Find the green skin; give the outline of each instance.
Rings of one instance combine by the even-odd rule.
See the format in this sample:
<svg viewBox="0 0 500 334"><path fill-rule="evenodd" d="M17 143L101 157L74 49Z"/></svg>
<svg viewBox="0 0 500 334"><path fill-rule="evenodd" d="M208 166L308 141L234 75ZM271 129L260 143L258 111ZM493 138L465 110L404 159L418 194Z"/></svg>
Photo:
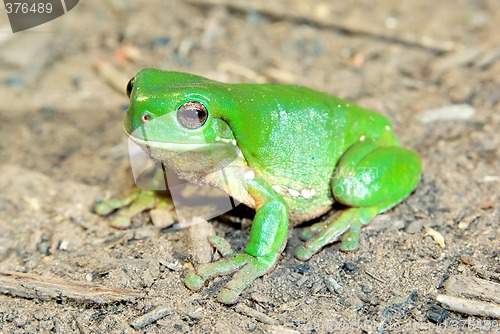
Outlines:
<svg viewBox="0 0 500 334"><path fill-rule="evenodd" d="M272 269L286 244L288 228L326 213L336 201L347 206L341 214L306 228L301 234L304 244L294 252L299 260L307 260L327 245L340 240L342 250L353 250L358 247L361 227L369 223L376 215L397 205L415 189L421 179L421 161L417 154L400 146L393 133L391 123L379 114L328 94L293 85L249 84L225 84L190 74L149 69L144 69L138 73L129 86L130 103L124 127L131 139L141 146L155 159L164 162L182 178L195 183L208 184L226 191L229 195L256 210L248 245L243 253L222 252L228 256L219 261L199 266L185 277L185 285L192 290L200 290L204 283L213 277L235 273L232 279L220 292L218 298L222 303L231 304L236 302L240 294L256 279ZM140 211L157 205L151 192L143 192L133 198L102 203L98 213L107 213L126 204L133 204L118 218L125 220ZM187 128L180 119L178 108L189 101L204 104L209 116L195 128ZM214 238L211 244L220 249L228 247L218 238Z"/></svg>

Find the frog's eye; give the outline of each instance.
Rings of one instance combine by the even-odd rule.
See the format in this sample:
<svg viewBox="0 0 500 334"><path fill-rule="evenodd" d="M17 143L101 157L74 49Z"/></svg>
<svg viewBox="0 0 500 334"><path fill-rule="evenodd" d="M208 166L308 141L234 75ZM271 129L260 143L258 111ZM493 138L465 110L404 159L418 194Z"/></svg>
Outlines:
<svg viewBox="0 0 500 334"><path fill-rule="evenodd" d="M177 112L177 117L179 122L185 127L189 129L195 129L201 127L206 121L208 117L208 112L206 108L202 103L198 102L188 102L180 106Z"/></svg>
<svg viewBox="0 0 500 334"><path fill-rule="evenodd" d="M129 98L130 98L131 93L134 85L135 77L131 79L130 79L127 85L126 89L126 93Z"/></svg>

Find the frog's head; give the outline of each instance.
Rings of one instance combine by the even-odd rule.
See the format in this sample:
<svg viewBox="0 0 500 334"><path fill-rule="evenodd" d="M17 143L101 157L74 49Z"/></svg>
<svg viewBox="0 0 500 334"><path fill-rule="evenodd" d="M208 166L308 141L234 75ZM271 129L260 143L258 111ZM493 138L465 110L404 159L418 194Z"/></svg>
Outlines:
<svg viewBox="0 0 500 334"><path fill-rule="evenodd" d="M198 76L179 72L170 72L153 69L143 69L127 84L127 95L131 98L124 127L131 140L140 146L154 159L164 162L172 168L186 172L209 172L222 167L237 157L238 151L235 138L229 126L218 115L217 111L229 109L232 102L228 96L228 87L223 84Z"/></svg>

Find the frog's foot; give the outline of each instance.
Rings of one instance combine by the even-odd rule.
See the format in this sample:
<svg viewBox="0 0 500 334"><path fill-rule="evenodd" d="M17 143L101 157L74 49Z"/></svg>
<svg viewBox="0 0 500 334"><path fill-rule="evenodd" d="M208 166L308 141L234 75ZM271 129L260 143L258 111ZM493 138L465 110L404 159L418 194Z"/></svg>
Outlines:
<svg viewBox="0 0 500 334"><path fill-rule="evenodd" d="M362 226L370 222L379 210L372 208L349 208L342 213L337 219L330 219L316 226L318 229L322 226L322 229L312 236L300 247L296 249L295 256L300 260L306 261L328 244L341 240L341 250L346 251L354 250L358 247L361 229Z"/></svg>
<svg viewBox="0 0 500 334"><path fill-rule="evenodd" d="M218 301L225 304L235 304L243 291L257 278L264 275L272 269L276 261L276 257L269 258L267 257L259 257L244 253L240 253L229 258L225 258L219 261L199 266L195 271L189 273L185 278L185 285L190 289L194 291L200 290L206 281L212 278L219 276L228 275L236 272L231 280L223 287L218 296Z"/></svg>
<svg viewBox="0 0 500 334"><path fill-rule="evenodd" d="M228 304L236 303L240 295L254 280L270 271L276 263L279 256L285 247L288 233L288 210L285 200L276 193L271 186L256 175L246 180L245 186L248 192L258 204L249 237L249 241L243 253L234 254L227 243L221 238L214 238L210 240L223 255L230 256L215 262L199 266L185 277L185 285L192 290L200 290L206 281L218 276L234 274L232 278L222 289L218 295L218 299L221 303Z"/></svg>
<svg viewBox="0 0 500 334"><path fill-rule="evenodd" d="M168 208L171 204L168 198L163 196L152 190L138 190L130 195L120 199L112 199L95 204L94 211L100 215L107 215L118 209L117 214L111 219L111 226L120 229L125 229L131 226L131 222L132 218L141 212L155 208Z"/></svg>

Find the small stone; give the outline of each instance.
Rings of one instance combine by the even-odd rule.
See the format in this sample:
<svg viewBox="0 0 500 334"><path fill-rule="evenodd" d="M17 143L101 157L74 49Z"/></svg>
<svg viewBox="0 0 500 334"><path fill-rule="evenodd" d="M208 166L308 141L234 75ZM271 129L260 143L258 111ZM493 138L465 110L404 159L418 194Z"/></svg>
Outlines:
<svg viewBox="0 0 500 334"><path fill-rule="evenodd" d="M425 222L426 224L426 220L420 219L421 220L416 220L410 223L405 229L407 233L414 234L421 232L422 229L424 225Z"/></svg>
<svg viewBox="0 0 500 334"><path fill-rule="evenodd" d="M337 294L341 293L342 288L341 287L337 281L333 278L331 277L329 277L325 279L325 283L327 286L328 290L332 293L337 293Z"/></svg>
<svg viewBox="0 0 500 334"><path fill-rule="evenodd" d="M369 285L362 285L362 291L365 293L371 293L373 291L371 286Z"/></svg>
<svg viewBox="0 0 500 334"><path fill-rule="evenodd" d="M429 320L435 323L441 324L439 323L441 323L448 318L449 315L447 310L437 305L431 305L428 311L427 315Z"/></svg>
<svg viewBox="0 0 500 334"><path fill-rule="evenodd" d="M312 274L314 270L313 267L306 263L301 263L291 268L293 271L299 273L303 275L305 274L307 275Z"/></svg>
<svg viewBox="0 0 500 334"><path fill-rule="evenodd" d="M160 229L163 229L172 226L175 222L175 218L169 210L163 209L154 209L150 211L151 220L154 226Z"/></svg>
<svg viewBox="0 0 500 334"><path fill-rule="evenodd" d="M51 244L49 238L46 236L42 236L42 237L39 243L37 244L37 248L38 252L44 255L51 255Z"/></svg>
<svg viewBox="0 0 500 334"><path fill-rule="evenodd" d="M344 262L341 266L340 268L345 271L348 272L353 272L357 270L357 265L351 262Z"/></svg>

